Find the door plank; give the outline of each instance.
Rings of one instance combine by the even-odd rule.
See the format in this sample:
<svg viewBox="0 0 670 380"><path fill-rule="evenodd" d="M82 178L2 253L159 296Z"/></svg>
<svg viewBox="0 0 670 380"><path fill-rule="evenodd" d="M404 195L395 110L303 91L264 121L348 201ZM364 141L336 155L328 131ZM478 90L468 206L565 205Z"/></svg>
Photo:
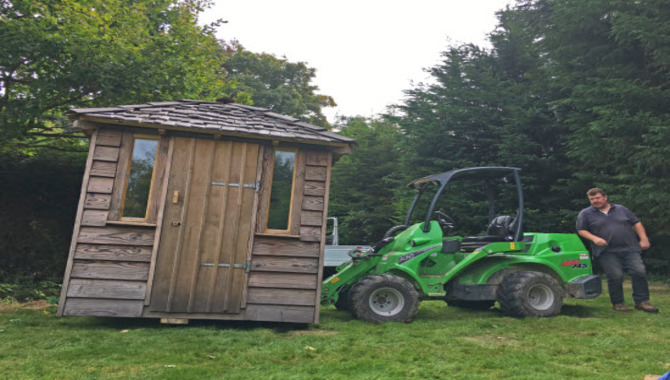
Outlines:
<svg viewBox="0 0 670 380"><path fill-rule="evenodd" d="M206 198L209 185L206 181L209 177L209 163L211 159L211 145L215 142L208 140L194 139L195 146L193 157L192 172L189 185L188 198L185 202L185 215L182 228L183 234L183 244L179 252L178 273L173 284L170 312L187 312L192 288L193 277L197 275L200 265L198 261L197 253L202 227L202 213L206 206Z"/></svg>
<svg viewBox="0 0 670 380"><path fill-rule="evenodd" d="M192 139L177 137L173 138L173 155L168 182L168 187L160 239L151 293L150 309L157 311L169 311L169 300L171 296L172 285L176 278L180 247L182 243L183 215L187 194L191 163L194 146ZM173 197L176 191L177 197Z"/></svg>

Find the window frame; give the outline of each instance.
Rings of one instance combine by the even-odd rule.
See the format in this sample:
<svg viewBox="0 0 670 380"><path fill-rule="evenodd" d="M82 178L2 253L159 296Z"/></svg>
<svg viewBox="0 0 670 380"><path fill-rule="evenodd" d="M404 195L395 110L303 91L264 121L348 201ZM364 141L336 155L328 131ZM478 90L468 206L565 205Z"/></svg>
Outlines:
<svg viewBox="0 0 670 380"><path fill-rule="evenodd" d="M269 185L268 184L267 206L265 210L265 220L263 226L263 233L275 235L291 235L292 231L292 223L294 215L296 184L296 177L298 170L299 158L299 149L292 147L275 147L272 151L270 168L268 177ZM289 205L287 227L285 230L273 229L268 229L268 224L269 220L274 176L275 160L277 152L290 152L294 153L294 163L292 177Z"/></svg>
<svg viewBox="0 0 670 380"><path fill-rule="evenodd" d="M125 172L125 177L123 181L123 186L121 198L119 205L118 218L119 221L141 223L148 223L150 218L149 212L151 208L155 190L156 168L158 164L158 159L161 146L161 136L157 135L152 135L137 133L132 133L132 140L130 144L128 160ZM144 217L143 218L133 217L124 217L123 214L128 186L129 182L133 156L135 144L137 139L149 140L153 140L157 142L153 165L150 185Z"/></svg>

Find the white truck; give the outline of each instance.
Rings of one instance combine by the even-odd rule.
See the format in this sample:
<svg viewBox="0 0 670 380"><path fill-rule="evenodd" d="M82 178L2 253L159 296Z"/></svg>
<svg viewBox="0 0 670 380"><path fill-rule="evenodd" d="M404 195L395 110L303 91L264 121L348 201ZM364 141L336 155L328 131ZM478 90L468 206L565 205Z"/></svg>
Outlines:
<svg viewBox="0 0 670 380"><path fill-rule="evenodd" d="M349 252L355 249L360 249L369 248L369 245L339 245L338 232L338 219L335 217L327 217L327 228L332 232L326 236L326 243L324 255L324 272L323 277L325 278L335 273L335 269L342 264L351 260Z"/></svg>

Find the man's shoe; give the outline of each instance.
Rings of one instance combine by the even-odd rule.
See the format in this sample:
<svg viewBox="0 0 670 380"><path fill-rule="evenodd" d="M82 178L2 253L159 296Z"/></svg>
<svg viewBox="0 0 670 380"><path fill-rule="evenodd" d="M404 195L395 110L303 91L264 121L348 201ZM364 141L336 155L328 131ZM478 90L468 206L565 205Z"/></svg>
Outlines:
<svg viewBox="0 0 670 380"><path fill-rule="evenodd" d="M635 308L649 313L658 313L659 311L658 309L649 303L649 301L645 301L641 303L636 305L635 304Z"/></svg>
<svg viewBox="0 0 670 380"><path fill-rule="evenodd" d="M626 305L622 303L617 303L619 304L614 304L613 307L614 310L620 312L627 312L632 311Z"/></svg>

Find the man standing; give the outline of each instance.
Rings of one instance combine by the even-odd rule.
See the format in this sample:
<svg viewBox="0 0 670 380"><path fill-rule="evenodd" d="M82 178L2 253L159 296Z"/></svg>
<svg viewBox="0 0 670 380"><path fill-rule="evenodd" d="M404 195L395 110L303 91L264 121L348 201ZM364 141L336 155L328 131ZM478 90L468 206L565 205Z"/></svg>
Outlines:
<svg viewBox="0 0 670 380"><path fill-rule="evenodd" d="M584 209L579 214L576 227L579 235L592 243L592 256L598 259L607 276L608 288L614 311L631 311L624 303L623 282L624 272L629 274L632 280L633 294L636 309L651 313L657 313L658 309L651 305L649 301L649 290L645 267L641 257L641 251L649 248L650 244L643 225L635 215L628 209L621 205L610 203L606 194L601 188L592 188L586 193L592 206Z"/></svg>

